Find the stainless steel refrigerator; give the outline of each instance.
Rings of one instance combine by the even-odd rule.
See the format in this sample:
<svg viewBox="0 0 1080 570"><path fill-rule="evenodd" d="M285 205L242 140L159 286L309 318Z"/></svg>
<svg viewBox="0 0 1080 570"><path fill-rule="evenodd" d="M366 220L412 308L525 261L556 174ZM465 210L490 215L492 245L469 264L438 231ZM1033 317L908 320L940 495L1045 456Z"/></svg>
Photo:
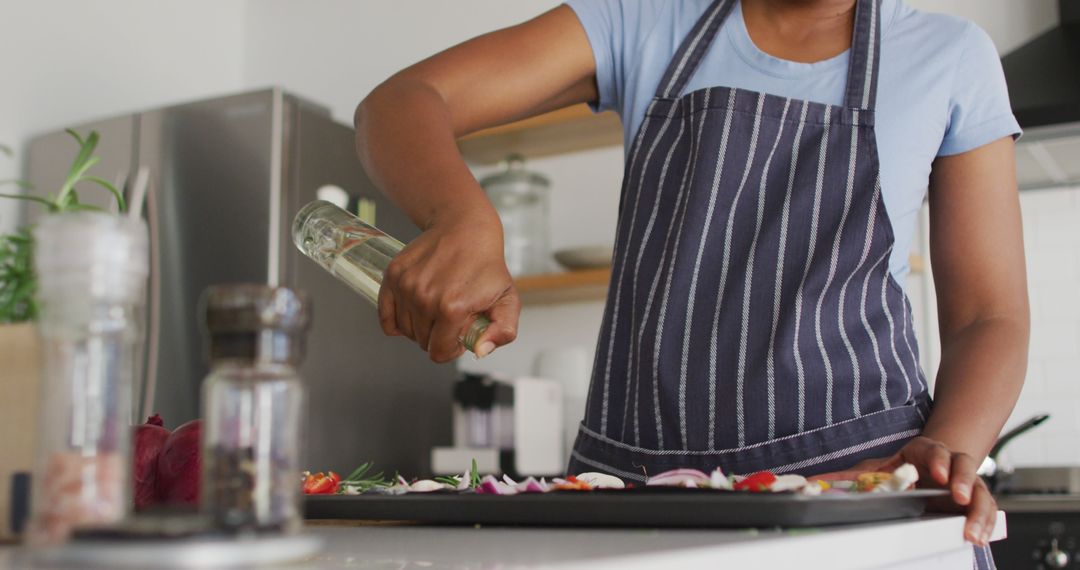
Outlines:
<svg viewBox="0 0 1080 570"><path fill-rule="evenodd" d="M354 154L353 129L332 120L328 110L275 88L157 109L75 126L81 133L94 129L102 135L96 174L131 188L139 168L148 168L150 184L144 212L151 234L151 277L148 284L146 382L136 388L135 400L142 403L134 415L160 412L170 428L199 415L200 384L207 371L198 314L199 295L207 285L229 282L265 282L299 288L312 296L315 315L302 372L308 386L306 461L311 469L347 472L364 461L373 460L383 469L420 475L428 472L430 447L450 444L451 382L456 373L452 365L434 365L412 342L382 336L374 307L297 252L288 233L293 214L327 185L345 189L352 207L362 203L365 214L388 233L408 242L419 230L373 187ZM33 138L27 154L27 177L41 190L59 187L75 152L75 143L62 131ZM40 215L28 207L26 221Z"/></svg>

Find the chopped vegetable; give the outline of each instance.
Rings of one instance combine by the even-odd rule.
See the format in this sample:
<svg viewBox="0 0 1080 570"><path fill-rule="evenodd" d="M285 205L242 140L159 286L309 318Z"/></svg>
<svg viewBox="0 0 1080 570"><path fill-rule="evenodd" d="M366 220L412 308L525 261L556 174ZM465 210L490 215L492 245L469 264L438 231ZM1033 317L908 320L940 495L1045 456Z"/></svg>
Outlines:
<svg viewBox="0 0 1080 570"><path fill-rule="evenodd" d="M878 486L892 479L893 474L885 472L868 472L857 475L854 484L855 491L866 492L872 491Z"/></svg>
<svg viewBox="0 0 1080 570"><path fill-rule="evenodd" d="M785 474L777 476L775 480L770 487L769 490L773 492L788 492L801 490L807 486L807 481L805 477L795 474Z"/></svg>
<svg viewBox="0 0 1080 570"><path fill-rule="evenodd" d="M625 483L619 478L606 474L594 472L588 472L577 475L578 480L588 484L591 488L598 489L625 489Z"/></svg>
<svg viewBox="0 0 1080 570"><path fill-rule="evenodd" d="M518 483L515 487L519 493L543 493L550 490L550 486L542 479L539 481L532 477L528 477L525 481Z"/></svg>
<svg viewBox="0 0 1080 570"><path fill-rule="evenodd" d="M305 472L302 480L304 492L308 494L338 494L357 495L367 493L387 495L444 491L472 491L478 494L511 495L522 493L544 493L552 491L589 491L597 489L628 489L633 487L617 477L600 472L587 472L548 481L531 477L519 482L506 475L499 478L491 474L481 476L474 459L471 468L460 476L445 476L409 481L395 472L393 479L386 480L381 473L367 475L373 465L369 462L362 465L344 479L332 471L313 474ZM720 467L708 474L695 469L676 469L648 478L647 486L662 486L731 491L758 492L797 492L807 495L900 491L911 488L918 479L918 473L912 465L905 464L892 473L876 472L859 474L855 481L838 481L808 480L801 475L791 474L777 475L768 471L762 471L746 476L726 475Z"/></svg>
<svg viewBox="0 0 1080 570"><path fill-rule="evenodd" d="M414 482L409 485L409 491L411 492L424 493L445 490L444 484L443 484L433 480L419 480Z"/></svg>
<svg viewBox="0 0 1080 570"><path fill-rule="evenodd" d="M592 490L592 486L588 482L580 480L576 477L572 475L564 479L554 479L554 489L559 490L582 491L587 491Z"/></svg>
<svg viewBox="0 0 1080 570"><path fill-rule="evenodd" d="M708 488L711 484L711 480L710 476L696 469L675 469L647 478L646 486L663 486L697 488Z"/></svg>
<svg viewBox="0 0 1080 570"><path fill-rule="evenodd" d="M771 486L776 482L777 478L773 473L766 471L760 471L749 476L733 484L733 489L737 491L744 490L754 492L762 492L769 491Z"/></svg>
<svg viewBox="0 0 1080 570"><path fill-rule="evenodd" d="M919 478L917 470L912 464L903 464L892 473L890 478L875 487L872 491L879 492L896 492L908 490L913 487Z"/></svg>
<svg viewBox="0 0 1080 570"><path fill-rule="evenodd" d="M338 492L340 488L340 476L331 471L329 475L321 472L312 475L308 475L303 483L303 493L310 495L333 494Z"/></svg>
<svg viewBox="0 0 1080 570"><path fill-rule="evenodd" d="M517 494L517 489L513 486L501 481L490 475L486 475L481 480L475 490L479 494L506 495L512 495Z"/></svg>

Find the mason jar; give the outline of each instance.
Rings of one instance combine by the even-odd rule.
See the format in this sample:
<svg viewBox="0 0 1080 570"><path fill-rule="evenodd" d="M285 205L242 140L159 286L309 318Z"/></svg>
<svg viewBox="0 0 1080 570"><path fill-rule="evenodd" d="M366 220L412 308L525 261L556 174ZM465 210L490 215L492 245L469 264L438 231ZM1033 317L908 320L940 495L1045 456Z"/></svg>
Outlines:
<svg viewBox="0 0 1080 570"><path fill-rule="evenodd" d="M509 272L514 276L544 273L550 271L551 263L549 220L549 180L541 174L527 170L523 158L519 155L510 155L504 162L504 170L480 179L480 184L498 213L503 228L504 240L504 256Z"/></svg>
<svg viewBox="0 0 1080 570"><path fill-rule="evenodd" d="M93 211L45 216L34 229L35 252L34 265L38 277L41 308L38 326L43 366L39 443L32 487L32 517L27 539L31 545L46 546L62 543L76 527L107 525L121 521L130 512L131 464L130 441L132 413L131 396L141 354L145 285L148 272L147 228L142 221Z"/></svg>
<svg viewBox="0 0 1080 570"><path fill-rule="evenodd" d="M310 304L303 294L286 288L247 284L212 287L203 294L204 318L211 369L202 387L204 421L202 507L218 528L229 532L292 533L300 528L302 521L300 473L301 469L300 446L305 392L297 368L303 358L306 329L310 321Z"/></svg>

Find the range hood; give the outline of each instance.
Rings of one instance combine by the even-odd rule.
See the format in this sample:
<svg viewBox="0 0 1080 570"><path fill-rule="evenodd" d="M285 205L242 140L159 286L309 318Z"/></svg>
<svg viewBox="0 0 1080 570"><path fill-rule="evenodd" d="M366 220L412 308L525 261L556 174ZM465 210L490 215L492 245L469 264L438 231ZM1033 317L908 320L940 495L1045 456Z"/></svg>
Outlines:
<svg viewBox="0 0 1080 570"><path fill-rule="evenodd" d="M1002 61L1014 114L1026 132L1017 147L1017 178L1021 190L1066 186L1080 184L1080 0L1059 0L1060 24L1002 57Z"/></svg>

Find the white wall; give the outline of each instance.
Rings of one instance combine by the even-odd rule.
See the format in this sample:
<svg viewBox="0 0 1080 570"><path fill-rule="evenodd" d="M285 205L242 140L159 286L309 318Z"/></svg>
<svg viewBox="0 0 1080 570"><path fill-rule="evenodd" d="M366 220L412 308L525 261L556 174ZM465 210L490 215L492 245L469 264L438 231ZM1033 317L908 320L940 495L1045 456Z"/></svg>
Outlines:
<svg viewBox="0 0 1080 570"><path fill-rule="evenodd" d="M429 0L395 0L373 1L339 0L252 0L248 6L244 82L250 86L280 85L329 106L337 119L351 124L354 107L378 83L400 69L444 49L480 34L521 22L557 5L558 0L458 0L451 2L433 2Z"/></svg>
<svg viewBox="0 0 1080 570"><path fill-rule="evenodd" d="M1080 464L1080 371L1080 189L1026 191L1021 197L1032 314L1032 335L1028 373L1024 388L1009 425L1014 425L1037 413L1049 413L1052 419L1006 448L1006 460L1022 465Z"/></svg>
<svg viewBox="0 0 1080 570"><path fill-rule="evenodd" d="M100 2L76 2L60 0L0 0L0 141L20 149L29 137L76 123L144 108L238 90L243 86L243 39L246 8L245 0L186 0L180 3L157 0L111 0ZM16 210L11 200L0 200L0 232L12 229ZM0 155L0 180L15 177L19 164Z"/></svg>
<svg viewBox="0 0 1080 570"><path fill-rule="evenodd" d="M1057 21L1057 0L904 0L910 5L918 9L951 14L974 21L989 33L1001 53L1007 53L1040 32L1052 27Z"/></svg>

